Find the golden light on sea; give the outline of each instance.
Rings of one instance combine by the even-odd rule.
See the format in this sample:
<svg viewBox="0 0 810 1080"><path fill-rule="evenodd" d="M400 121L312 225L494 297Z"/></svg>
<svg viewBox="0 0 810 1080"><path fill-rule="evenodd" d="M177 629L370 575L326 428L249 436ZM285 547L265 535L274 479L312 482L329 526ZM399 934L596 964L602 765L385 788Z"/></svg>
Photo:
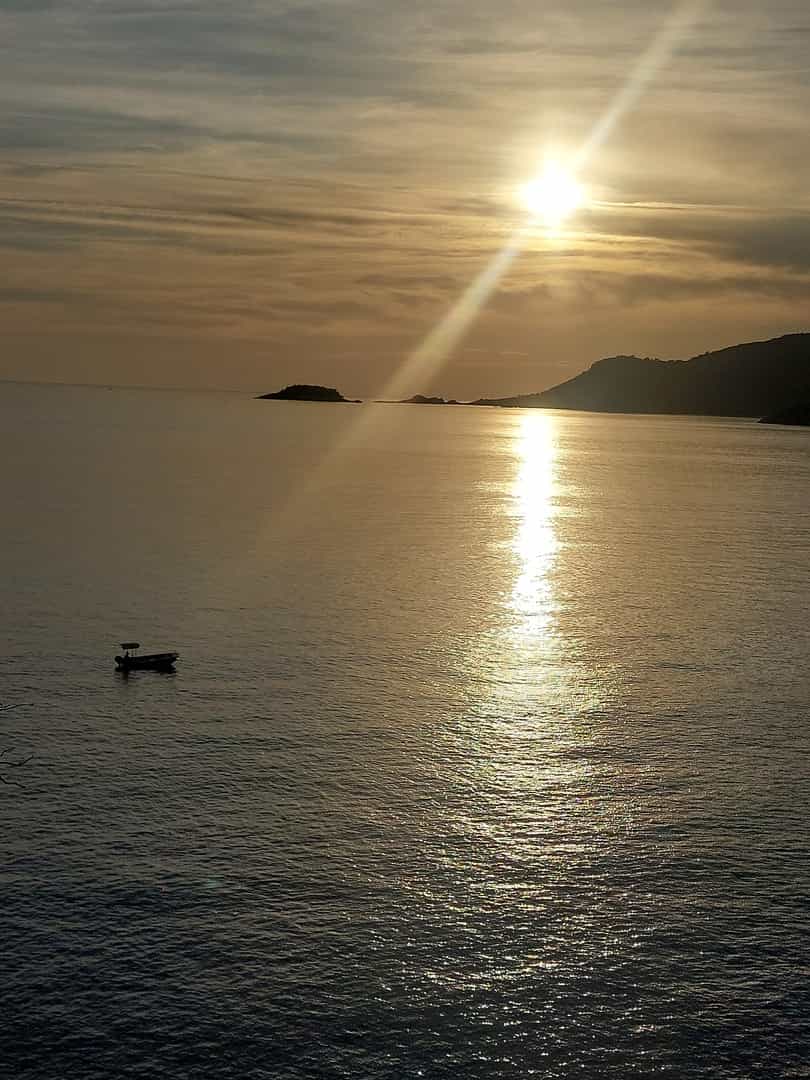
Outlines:
<svg viewBox="0 0 810 1080"><path fill-rule="evenodd" d="M519 572L513 588L511 602L522 637L535 638L544 636L552 626L554 606L553 591L549 577L558 545L554 527L554 465L556 453L555 419L538 410L526 413L521 419L517 435L517 443L520 464L513 491L518 520L512 548L519 559Z"/></svg>

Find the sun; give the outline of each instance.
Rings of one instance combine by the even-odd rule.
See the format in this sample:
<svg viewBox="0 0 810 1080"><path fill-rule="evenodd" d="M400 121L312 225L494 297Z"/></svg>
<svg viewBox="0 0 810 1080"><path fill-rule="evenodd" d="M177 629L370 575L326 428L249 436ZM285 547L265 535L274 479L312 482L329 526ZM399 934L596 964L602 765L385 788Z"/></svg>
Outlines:
<svg viewBox="0 0 810 1080"><path fill-rule="evenodd" d="M549 163L540 174L523 185L519 190L519 197L523 206L532 216L540 219L551 229L558 228L583 203L584 195L582 187L575 177L557 163Z"/></svg>

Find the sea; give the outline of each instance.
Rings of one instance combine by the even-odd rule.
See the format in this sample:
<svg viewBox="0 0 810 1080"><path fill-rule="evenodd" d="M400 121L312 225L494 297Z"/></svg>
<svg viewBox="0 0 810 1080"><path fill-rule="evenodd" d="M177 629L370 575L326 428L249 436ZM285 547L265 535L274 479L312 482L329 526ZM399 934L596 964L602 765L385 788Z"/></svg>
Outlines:
<svg viewBox="0 0 810 1080"><path fill-rule="evenodd" d="M0 386L2 645L0 649L0 1076L14 1080L317 1080L688 1079L810 1078L810 430L761 425L747 419L620 415L488 408L263 401L233 393L7 384ZM122 641L181 653L175 674L113 670Z"/></svg>

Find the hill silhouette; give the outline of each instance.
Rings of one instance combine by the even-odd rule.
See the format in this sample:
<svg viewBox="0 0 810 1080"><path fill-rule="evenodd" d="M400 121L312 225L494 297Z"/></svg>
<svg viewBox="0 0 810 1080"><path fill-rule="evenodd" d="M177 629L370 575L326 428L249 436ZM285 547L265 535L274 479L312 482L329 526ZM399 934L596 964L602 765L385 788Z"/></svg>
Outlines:
<svg viewBox="0 0 810 1080"><path fill-rule="evenodd" d="M481 399L474 404L508 407L530 407L612 412L752 416L758 417L779 412L810 399L810 333L799 333L764 341L741 344L700 355L684 361L668 361L632 356L615 356L599 360L578 376L542 392L499 399Z"/></svg>
<svg viewBox="0 0 810 1080"><path fill-rule="evenodd" d="M776 424L800 426L810 426L810 401L798 404L768 415L761 419L760 423Z"/></svg>

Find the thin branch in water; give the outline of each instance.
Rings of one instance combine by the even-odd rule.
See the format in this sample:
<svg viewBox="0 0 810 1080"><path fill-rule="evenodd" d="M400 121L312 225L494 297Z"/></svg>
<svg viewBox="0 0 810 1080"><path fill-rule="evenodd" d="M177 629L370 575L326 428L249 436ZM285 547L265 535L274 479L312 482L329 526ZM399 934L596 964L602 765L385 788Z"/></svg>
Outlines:
<svg viewBox="0 0 810 1080"><path fill-rule="evenodd" d="M0 761L0 768L4 769L19 768L25 765L35 756L32 754L27 757L18 761ZM11 779L0 772L0 783L7 786L16 786L23 788L23 784L16 780ZM0 712L4 712L15 708L24 707L32 703L20 702L0 705ZM2 758L14 748L6 747L0 750L0 758Z"/></svg>
<svg viewBox="0 0 810 1080"><path fill-rule="evenodd" d="M14 768L19 767L24 765L34 757L33 753L26 758L16 762L7 762L5 766Z"/></svg>
<svg viewBox="0 0 810 1080"><path fill-rule="evenodd" d="M0 768L4 769L15 768L20 768L29 762L35 756L32 754L27 757L18 761L6 761L0 762ZM9 786L17 786L23 789L24 785L20 782L9 778L0 771L0 783ZM0 751L0 758L4 757L12 748L6 747Z"/></svg>

